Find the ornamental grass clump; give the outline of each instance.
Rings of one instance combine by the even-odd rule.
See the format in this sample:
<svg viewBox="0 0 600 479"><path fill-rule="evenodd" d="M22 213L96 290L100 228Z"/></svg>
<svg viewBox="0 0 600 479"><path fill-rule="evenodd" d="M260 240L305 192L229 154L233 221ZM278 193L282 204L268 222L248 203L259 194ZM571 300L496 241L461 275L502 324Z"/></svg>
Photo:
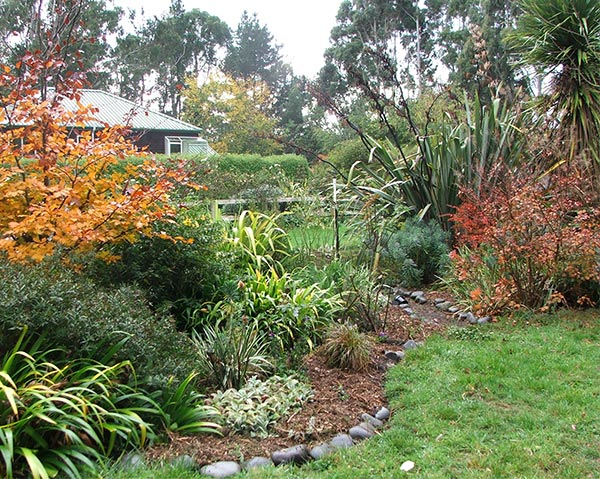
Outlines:
<svg viewBox="0 0 600 479"><path fill-rule="evenodd" d="M367 369L371 363L370 352L371 354L372 341L369 336L364 333L360 332L356 325L348 323L333 324L328 330L324 342L318 350L326 359L327 365L331 367L354 371L363 371Z"/></svg>
<svg viewBox="0 0 600 479"><path fill-rule="evenodd" d="M65 354L58 350L42 350L43 338L33 341L25 339L26 329L13 348L3 357L0 373L0 443L0 476L5 478L22 477L47 478L62 474L71 477L79 477L82 470L93 471L109 456L118 454L125 450L142 447L156 437L155 427L143 418L158 414L158 407L145 393L123 383L132 370L131 363L125 361L110 366L88 359L65 361Z"/></svg>

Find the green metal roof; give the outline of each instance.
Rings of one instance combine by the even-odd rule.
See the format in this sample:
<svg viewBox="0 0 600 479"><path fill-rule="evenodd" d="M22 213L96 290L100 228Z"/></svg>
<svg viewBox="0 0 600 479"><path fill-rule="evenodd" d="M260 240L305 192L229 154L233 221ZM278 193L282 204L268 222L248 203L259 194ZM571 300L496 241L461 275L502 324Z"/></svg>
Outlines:
<svg viewBox="0 0 600 479"><path fill-rule="evenodd" d="M150 110L128 100L104 91L92 89L82 89L80 103L85 106L92 106L99 110L93 115L97 121L91 121L85 127L94 128L102 128L106 122L109 126L126 125L135 130L155 130L184 131L197 134L201 132L201 129L193 125L161 113ZM76 101L69 99L63 99L62 104L69 111L77 111L78 107Z"/></svg>

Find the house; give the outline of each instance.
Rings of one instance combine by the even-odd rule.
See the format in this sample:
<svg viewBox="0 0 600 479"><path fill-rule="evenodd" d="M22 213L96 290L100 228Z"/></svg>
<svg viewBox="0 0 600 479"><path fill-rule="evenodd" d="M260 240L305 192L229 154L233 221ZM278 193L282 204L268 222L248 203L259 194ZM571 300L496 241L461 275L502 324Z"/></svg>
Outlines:
<svg viewBox="0 0 600 479"><path fill-rule="evenodd" d="M215 153L209 145L207 141L200 137L201 129L193 125L161 113L150 110L128 100L104 91L92 89L82 89L80 103L86 106L91 105L98 110L94 115L96 120L85 125L86 129L95 129L102 128L106 123L110 126L126 125L131 128L133 141L140 147L147 147L149 152L170 154L179 153L210 155ZM63 106L69 111L78 111L78 105L74 100L63 99Z"/></svg>

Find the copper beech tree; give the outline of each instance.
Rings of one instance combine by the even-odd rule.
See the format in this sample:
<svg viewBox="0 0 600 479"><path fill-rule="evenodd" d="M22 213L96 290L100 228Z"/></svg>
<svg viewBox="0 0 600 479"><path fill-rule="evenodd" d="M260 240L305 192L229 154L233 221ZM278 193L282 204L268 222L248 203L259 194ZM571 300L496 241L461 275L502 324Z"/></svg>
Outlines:
<svg viewBox="0 0 600 479"><path fill-rule="evenodd" d="M149 159L142 164L130 164L121 160L139 151L127 138L127 127L105 127L92 131L84 127L94 118L95 108L81 104L79 93L84 84L83 76L67 71L61 58L41 58L37 53L28 53L13 66L0 65L0 248L10 259L20 261L32 260L39 261L57 251L103 251L102 246L121 241L133 241L141 234L153 234L152 223L159 219L168 219L172 211L169 205L169 193L185 179L184 172L167 168ZM48 77L55 79L59 77L55 89L40 88ZM77 112L69 111L63 106L65 98L77 102Z"/></svg>

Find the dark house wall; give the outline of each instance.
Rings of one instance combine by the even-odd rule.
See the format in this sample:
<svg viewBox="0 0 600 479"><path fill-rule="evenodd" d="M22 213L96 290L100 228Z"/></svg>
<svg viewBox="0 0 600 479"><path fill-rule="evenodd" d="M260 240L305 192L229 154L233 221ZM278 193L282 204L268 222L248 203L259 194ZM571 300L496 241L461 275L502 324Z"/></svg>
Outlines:
<svg viewBox="0 0 600 479"><path fill-rule="evenodd" d="M165 137L170 136L197 137L199 134L188 130L148 130L146 131L136 131L133 133L135 142L140 148L147 146L149 152L160 154L165 154Z"/></svg>

